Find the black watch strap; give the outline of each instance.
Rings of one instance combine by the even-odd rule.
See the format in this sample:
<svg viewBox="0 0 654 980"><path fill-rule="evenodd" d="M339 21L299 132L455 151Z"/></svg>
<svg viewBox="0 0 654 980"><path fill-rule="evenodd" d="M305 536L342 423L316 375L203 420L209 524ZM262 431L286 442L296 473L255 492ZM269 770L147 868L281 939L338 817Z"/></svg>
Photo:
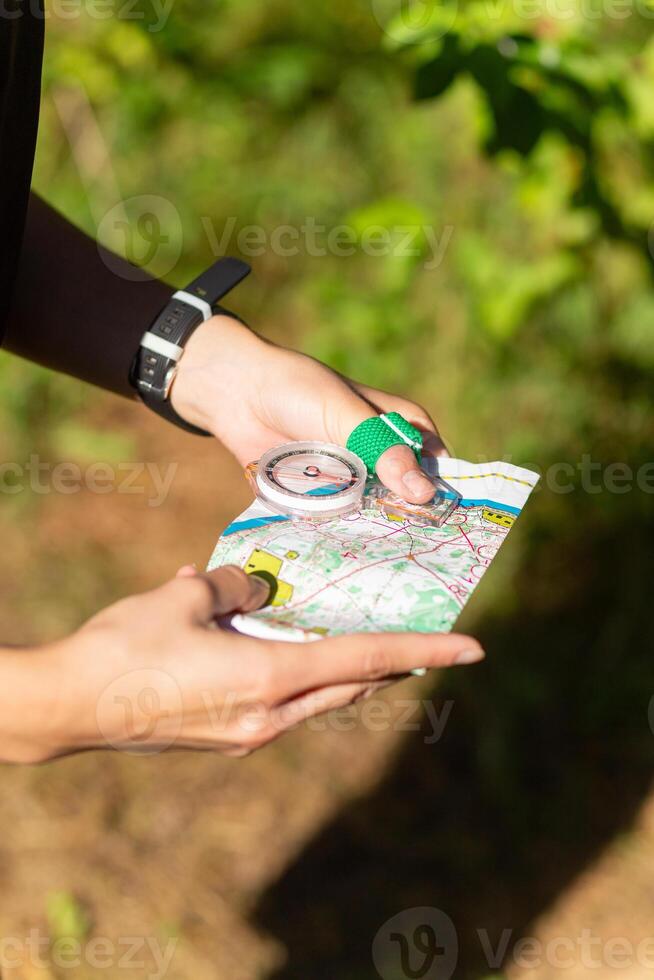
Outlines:
<svg viewBox="0 0 654 980"><path fill-rule="evenodd" d="M130 381L145 404L157 414L187 431L206 437L211 434L183 420L172 406L169 396L186 343L197 327L219 311L218 301L243 280L252 270L246 262L232 258L225 258L218 261L183 290L177 291L142 338L130 370Z"/></svg>

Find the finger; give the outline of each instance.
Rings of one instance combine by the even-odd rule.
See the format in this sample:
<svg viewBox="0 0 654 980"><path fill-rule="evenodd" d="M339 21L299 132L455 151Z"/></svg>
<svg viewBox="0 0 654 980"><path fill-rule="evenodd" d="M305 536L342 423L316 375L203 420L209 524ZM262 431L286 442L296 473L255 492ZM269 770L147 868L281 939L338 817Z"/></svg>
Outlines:
<svg viewBox="0 0 654 980"><path fill-rule="evenodd" d="M478 642L471 637L458 634L361 634L328 639L312 645L309 657L304 650L290 644L280 644L278 665L281 683L285 690L300 693L336 685L378 682L418 669L472 664L484 660L485 654Z"/></svg>
<svg viewBox="0 0 654 980"><path fill-rule="evenodd" d="M190 564L181 567L177 572L175 578L187 578L192 577L198 574L197 568L194 564Z"/></svg>
<svg viewBox="0 0 654 980"><path fill-rule="evenodd" d="M446 457L450 455L436 424L430 414L420 405L396 395L355 382L348 382L354 390L360 394L367 402L379 412L386 413L396 411L423 433L424 439L424 452L435 457Z"/></svg>
<svg viewBox="0 0 654 980"><path fill-rule="evenodd" d="M396 411L422 431L426 432L439 433L435 422L426 409L416 403L397 395L356 382L349 382L357 392L379 411L384 412Z"/></svg>
<svg viewBox="0 0 654 980"><path fill-rule="evenodd" d="M451 454L440 434L436 434L428 432L423 435L423 455L427 455L439 458L449 458Z"/></svg>
<svg viewBox="0 0 654 980"><path fill-rule="evenodd" d="M206 625L216 618L235 612L250 612L262 607L270 600L270 587L263 579L255 575L248 575L241 569L235 566L225 566L207 573L196 572L193 576L185 575L175 579L168 586L175 590L175 595L171 597L171 601L185 607L191 618L202 625Z"/></svg>
<svg viewBox="0 0 654 980"><path fill-rule="evenodd" d="M402 498L413 503L426 503L432 500L436 491L433 484L420 467L413 451L407 445L396 445L386 450L377 462L376 469L377 476L387 487Z"/></svg>
<svg viewBox="0 0 654 980"><path fill-rule="evenodd" d="M335 685L305 693L274 708L271 713L271 723L278 732L285 731L313 717L317 717L328 712L352 705L367 698L391 685L394 681L375 682Z"/></svg>

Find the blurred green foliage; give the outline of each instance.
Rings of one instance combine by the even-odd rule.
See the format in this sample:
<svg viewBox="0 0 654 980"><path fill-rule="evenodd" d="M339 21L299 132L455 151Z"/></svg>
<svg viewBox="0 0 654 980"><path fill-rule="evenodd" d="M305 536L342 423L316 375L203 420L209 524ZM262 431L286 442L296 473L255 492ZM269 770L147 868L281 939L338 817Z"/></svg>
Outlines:
<svg viewBox="0 0 654 980"><path fill-rule="evenodd" d="M654 204L650 172L654 115L650 96L654 64L648 7L600 0L489 0L485 2L350 0L312 7L297 0L175 0L165 25L158 24L147 0L134 8L144 18L122 17L118 2L112 18L49 18L41 133L35 183L41 193L94 235L119 199L135 229L140 196L155 195L170 203L180 219L168 222L152 268L178 283L210 262L212 251L239 252L246 229L257 225L266 243L254 261L257 280L241 290L236 303L258 328L373 384L405 389L433 409L460 455L503 454L537 465L595 450L601 458L642 457L652 441L649 399L654 364L650 325L654 319L648 232ZM45 423L33 404L48 398L44 373L4 362L2 408L8 426L26 419L36 441ZM309 220L328 232L345 224L355 238L350 255L311 248L301 232L296 255L269 247L272 234L283 225L301 230ZM382 255L363 244L372 229L386 231L390 245ZM69 409L74 415L78 386L56 381ZM405 228L413 229L410 249L401 247ZM109 245L128 247L121 235Z"/></svg>
<svg viewBox="0 0 654 980"><path fill-rule="evenodd" d="M420 23L411 20L404 9L388 26L391 48L412 51L415 68L415 94L420 100L442 95L462 77L473 80L489 117L483 147L493 156L513 150L522 164L522 174L532 185L540 170L540 182L554 175L539 166L538 154L547 143L567 162L569 177L562 189L564 201L575 220L569 222L565 244L575 249L596 242L602 234L634 244L651 264L650 233L654 193L649 181L653 160L654 116L649 98L654 80L654 48L648 32L654 9L648 2L617 8L611 1L557 5L559 19L547 15L552 3L498 0L459 7L455 0L422 4Z"/></svg>

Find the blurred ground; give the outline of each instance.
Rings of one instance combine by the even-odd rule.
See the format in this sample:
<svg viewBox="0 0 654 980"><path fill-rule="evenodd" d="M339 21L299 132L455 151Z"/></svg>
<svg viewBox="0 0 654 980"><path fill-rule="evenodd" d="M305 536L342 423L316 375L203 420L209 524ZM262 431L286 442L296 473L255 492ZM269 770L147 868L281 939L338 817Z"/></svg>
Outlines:
<svg viewBox="0 0 654 980"><path fill-rule="evenodd" d="M504 972L548 978L562 971L546 962L529 972L513 961L514 943L523 935L558 939L592 930L597 977L615 972L596 944L623 938L635 945L651 935L654 918L654 798L648 798L654 737L647 724L648 691L654 690L651 628L642 598L649 587L641 575L648 544L628 518L596 541L579 540L572 525L558 542L542 540L538 532L549 502L542 497L526 515L531 543L512 579L517 601L507 610L482 596L465 625L476 629L490 654L486 666L440 679L413 680L386 695L398 723L407 698L431 699L440 713L448 700L454 705L441 742L426 744L427 723L420 732L371 731L359 722L353 731L299 731L247 761L234 762L211 756L179 754L147 759L91 754L35 769L3 769L0 804L1 934L20 938L36 927L52 937L74 934L82 941L144 936L162 945L177 940L167 976L175 980L331 978L362 980L375 976L369 952L382 922L401 909L424 905L440 907L454 920L459 936L460 976L480 977L495 972L484 958L477 930L486 930L493 950L508 928ZM219 530L249 497L238 468L220 448L179 434L133 405L102 397L93 409L111 430L126 425L136 436L135 458L180 463L170 498L157 510L135 495L53 495L25 502L20 525L5 511L0 519L8 586L0 598L2 633L14 641L50 637L75 626L85 614L127 592L155 585L187 561L205 562ZM5 971L6 977L147 977L156 969L141 950L137 967ZM648 972L636 963L622 975L643 977ZM565 566L574 561L574 588L568 588ZM565 975L578 976L589 967L568 965ZM604 575L606 562L615 562L616 579Z"/></svg>

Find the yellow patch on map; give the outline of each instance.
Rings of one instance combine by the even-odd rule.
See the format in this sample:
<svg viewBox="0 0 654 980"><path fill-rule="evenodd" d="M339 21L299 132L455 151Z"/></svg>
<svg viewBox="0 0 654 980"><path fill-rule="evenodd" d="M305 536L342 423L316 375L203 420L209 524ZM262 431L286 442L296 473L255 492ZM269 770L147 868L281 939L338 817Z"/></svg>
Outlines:
<svg viewBox="0 0 654 980"><path fill-rule="evenodd" d="M282 607L292 600L293 592L293 586L289 583L277 580L277 591L271 603L272 607Z"/></svg>
<svg viewBox="0 0 654 980"><path fill-rule="evenodd" d="M508 529L512 527L516 520L515 516L485 508L483 511L483 519L487 521Z"/></svg>
<svg viewBox="0 0 654 980"><path fill-rule="evenodd" d="M245 566L245 571L249 574L256 572L267 572L276 578L280 573L282 566L282 560L270 553L256 548L252 552Z"/></svg>
<svg viewBox="0 0 654 980"><path fill-rule="evenodd" d="M257 573L264 573L274 579L276 586L275 594L270 605L274 607L281 607L287 604L293 597L293 586L289 583L282 581L278 577L282 568L282 560L272 554L261 549L254 549L243 568L248 574Z"/></svg>

